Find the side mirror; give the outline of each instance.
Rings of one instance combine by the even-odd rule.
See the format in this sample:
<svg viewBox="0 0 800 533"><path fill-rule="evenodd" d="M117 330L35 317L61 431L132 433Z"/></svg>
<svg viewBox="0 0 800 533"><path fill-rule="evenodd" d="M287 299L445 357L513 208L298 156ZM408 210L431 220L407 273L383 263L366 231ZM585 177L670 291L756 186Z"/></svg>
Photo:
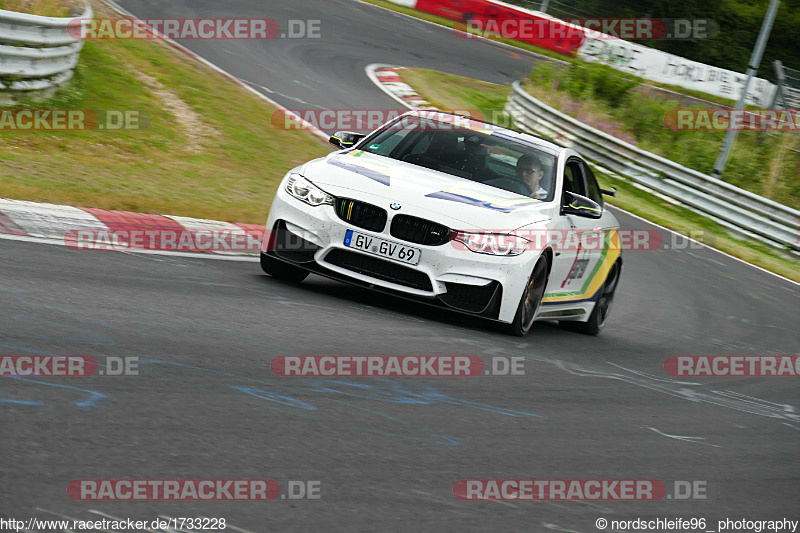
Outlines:
<svg viewBox="0 0 800 533"><path fill-rule="evenodd" d="M602 217L602 209L599 204L588 198L571 192L565 192L563 204L561 210L561 215L574 215L594 219L598 219Z"/></svg>
<svg viewBox="0 0 800 533"><path fill-rule="evenodd" d="M617 192L616 188L612 187L611 189L600 189L600 193L604 195L612 197L616 197Z"/></svg>
<svg viewBox="0 0 800 533"><path fill-rule="evenodd" d="M347 149L352 147L365 137L366 137L366 134L346 131L337 131L329 138L329 143L341 149Z"/></svg>

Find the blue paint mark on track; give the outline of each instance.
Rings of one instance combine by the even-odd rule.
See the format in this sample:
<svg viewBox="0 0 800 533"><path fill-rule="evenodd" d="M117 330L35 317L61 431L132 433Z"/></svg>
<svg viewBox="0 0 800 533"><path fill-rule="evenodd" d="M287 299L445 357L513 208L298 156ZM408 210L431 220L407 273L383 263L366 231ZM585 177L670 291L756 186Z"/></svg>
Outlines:
<svg viewBox="0 0 800 533"><path fill-rule="evenodd" d="M256 397L270 401L307 410L317 410L316 407L305 402L286 396L250 387L234 386L230 386L234 389Z"/></svg>
<svg viewBox="0 0 800 533"><path fill-rule="evenodd" d="M75 387L47 382L35 379L13 376L12 376L7 379L14 379L31 383L38 385L48 386L67 389L87 393L88 397L81 401L75 402L75 405L83 408L94 407L97 402L108 397L107 395L91 390Z"/></svg>

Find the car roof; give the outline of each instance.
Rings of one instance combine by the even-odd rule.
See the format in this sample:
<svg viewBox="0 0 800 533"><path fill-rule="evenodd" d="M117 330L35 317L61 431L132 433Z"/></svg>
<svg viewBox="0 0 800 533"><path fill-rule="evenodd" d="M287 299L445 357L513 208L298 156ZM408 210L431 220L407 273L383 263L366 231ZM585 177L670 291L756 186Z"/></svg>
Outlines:
<svg viewBox="0 0 800 533"><path fill-rule="evenodd" d="M400 116L403 117L412 116L447 122L457 121L458 125L486 134L511 139L523 143L552 155L558 156L567 149L564 147L531 134L526 133L514 130L495 124L476 119L470 116L462 115L436 110L412 110Z"/></svg>

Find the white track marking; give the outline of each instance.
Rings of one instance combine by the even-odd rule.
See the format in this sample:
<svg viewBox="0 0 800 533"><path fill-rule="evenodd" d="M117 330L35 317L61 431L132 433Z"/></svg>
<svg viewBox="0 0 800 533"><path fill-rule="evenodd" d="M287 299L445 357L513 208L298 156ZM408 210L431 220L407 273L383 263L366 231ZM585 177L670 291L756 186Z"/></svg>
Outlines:
<svg viewBox="0 0 800 533"><path fill-rule="evenodd" d="M720 448L721 446L703 442L699 442L706 439L703 437L697 437L674 435L668 434L661 431L655 428L647 426L642 426L661 435L670 438L687 442L708 446Z"/></svg>

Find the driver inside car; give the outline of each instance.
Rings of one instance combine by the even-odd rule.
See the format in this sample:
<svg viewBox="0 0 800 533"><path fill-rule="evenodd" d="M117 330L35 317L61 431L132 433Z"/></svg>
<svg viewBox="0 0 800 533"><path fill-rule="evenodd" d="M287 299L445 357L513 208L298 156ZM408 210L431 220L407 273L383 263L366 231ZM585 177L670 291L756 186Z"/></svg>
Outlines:
<svg viewBox="0 0 800 533"><path fill-rule="evenodd" d="M518 159L516 167L516 174L517 178L525 182L530 186L532 191L531 196L538 199L546 199L548 192L539 184L544 174L543 166L539 159L529 154L524 154Z"/></svg>

